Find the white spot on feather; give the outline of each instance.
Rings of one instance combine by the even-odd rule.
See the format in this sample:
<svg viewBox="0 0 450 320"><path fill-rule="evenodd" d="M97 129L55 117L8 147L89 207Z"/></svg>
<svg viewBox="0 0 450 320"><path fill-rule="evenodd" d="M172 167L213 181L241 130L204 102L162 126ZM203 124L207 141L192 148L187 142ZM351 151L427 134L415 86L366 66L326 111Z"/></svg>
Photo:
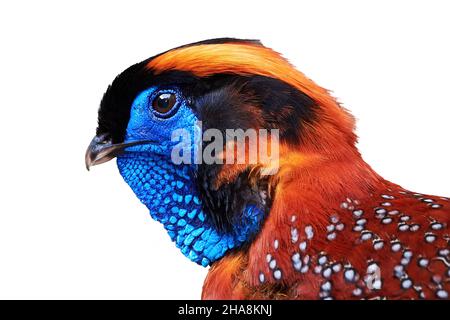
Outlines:
<svg viewBox="0 0 450 320"><path fill-rule="evenodd" d="M305 227L305 233L308 240L312 239L314 235L314 232L312 226L309 225Z"/></svg>
<svg viewBox="0 0 450 320"><path fill-rule="evenodd" d="M307 246L307 245L306 241L302 241L299 245L299 249L302 251L305 251Z"/></svg>
<svg viewBox="0 0 450 320"><path fill-rule="evenodd" d="M355 217L359 217L363 215L364 211L360 209L356 210L355 211L354 209L353 214Z"/></svg>
<svg viewBox="0 0 450 320"><path fill-rule="evenodd" d="M327 235L327 240L331 241L336 239L336 233L334 232L330 233Z"/></svg>
<svg viewBox="0 0 450 320"><path fill-rule="evenodd" d="M275 238L274 242L273 246L274 244L274 249L277 250L279 246L279 242L277 238L276 240Z"/></svg>
<svg viewBox="0 0 450 320"><path fill-rule="evenodd" d="M299 237L298 233L298 229L296 228L291 228L291 239L292 243L296 243L297 242Z"/></svg>
<svg viewBox="0 0 450 320"><path fill-rule="evenodd" d="M425 236L425 241L428 243L433 243L436 239L437 238L435 234L431 233L426 233Z"/></svg>
<svg viewBox="0 0 450 320"><path fill-rule="evenodd" d="M265 279L265 277L263 273L260 273L259 276L259 281L262 283L264 283Z"/></svg>
<svg viewBox="0 0 450 320"><path fill-rule="evenodd" d="M448 298L448 294L447 291L446 291L442 289L441 289L436 292L436 296L441 299L446 299Z"/></svg>
<svg viewBox="0 0 450 320"><path fill-rule="evenodd" d="M280 280L282 276L281 270L277 269L279 270L275 270L273 274L274 278L278 280Z"/></svg>
<svg viewBox="0 0 450 320"><path fill-rule="evenodd" d="M270 261L269 266L271 269L275 269L275 268L277 264L275 259Z"/></svg>

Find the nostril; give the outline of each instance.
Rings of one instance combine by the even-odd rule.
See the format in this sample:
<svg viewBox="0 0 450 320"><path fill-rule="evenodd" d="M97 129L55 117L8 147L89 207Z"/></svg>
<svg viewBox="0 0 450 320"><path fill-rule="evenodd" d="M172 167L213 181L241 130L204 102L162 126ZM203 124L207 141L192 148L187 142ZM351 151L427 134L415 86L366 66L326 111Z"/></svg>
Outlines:
<svg viewBox="0 0 450 320"><path fill-rule="evenodd" d="M110 144L112 143L112 139L111 139L109 134L105 133L107 134L103 134L97 135L94 139L94 140L97 145L101 145Z"/></svg>

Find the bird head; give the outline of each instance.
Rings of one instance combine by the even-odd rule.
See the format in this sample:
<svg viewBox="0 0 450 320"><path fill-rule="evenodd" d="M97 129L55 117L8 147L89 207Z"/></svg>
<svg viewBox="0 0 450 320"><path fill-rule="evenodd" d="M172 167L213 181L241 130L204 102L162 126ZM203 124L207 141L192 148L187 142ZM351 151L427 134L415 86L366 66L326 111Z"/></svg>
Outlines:
<svg viewBox="0 0 450 320"><path fill-rule="evenodd" d="M283 170L275 171L273 175L262 174L263 170L272 164L259 161L251 164L246 156L244 163L197 162L199 153L212 138L206 139L199 133L209 130L227 136L227 129L278 130L280 166L298 165L306 157L312 154L330 158L338 158L354 154L353 118L340 107L327 91L318 86L294 68L279 54L256 41L231 39L209 40L179 47L150 58L127 69L116 77L105 93L99 108L97 133L88 148L86 155L86 168L108 161L116 157L120 173L138 197L149 209L152 217L163 224L171 239L190 260L206 266L223 257L227 252L247 245L256 237L270 210L271 201L276 194ZM214 151L212 157L223 159L225 153ZM225 140L220 140L218 145L226 145ZM184 161L174 161L174 155L180 159Z"/></svg>

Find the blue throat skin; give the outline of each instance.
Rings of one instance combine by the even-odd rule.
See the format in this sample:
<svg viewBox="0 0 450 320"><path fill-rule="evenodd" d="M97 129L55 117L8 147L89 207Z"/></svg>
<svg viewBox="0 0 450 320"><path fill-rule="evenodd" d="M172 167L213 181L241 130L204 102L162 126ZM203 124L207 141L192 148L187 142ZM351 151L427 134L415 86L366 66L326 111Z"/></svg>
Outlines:
<svg viewBox="0 0 450 320"><path fill-rule="evenodd" d="M187 258L205 267L223 257L228 251L239 247L250 240L259 230L264 218L264 211L255 205L247 205L240 219L233 224L232 230L227 232L218 230L212 223L206 212L203 211L200 197L194 182L191 177L191 173L196 170L196 164L174 164L171 159L171 153L174 146L180 142L171 142L171 136L174 129L185 128L194 136L197 118L176 89L172 88L170 92L176 92L180 101L174 114L169 118L163 119L156 117L151 111L151 99L157 88L150 88L141 93L134 101L131 109L130 118L126 132L125 142L149 139L159 141L161 143L135 146L127 148L126 152L117 158L117 162L120 173L142 203L146 205L153 219L163 224L171 239ZM187 148L193 151L198 144L194 141L183 141Z"/></svg>

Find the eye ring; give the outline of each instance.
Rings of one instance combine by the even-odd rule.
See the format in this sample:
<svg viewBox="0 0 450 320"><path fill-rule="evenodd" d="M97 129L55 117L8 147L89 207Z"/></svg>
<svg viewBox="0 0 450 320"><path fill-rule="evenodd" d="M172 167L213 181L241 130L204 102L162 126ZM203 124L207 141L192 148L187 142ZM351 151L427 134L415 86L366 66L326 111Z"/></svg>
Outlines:
<svg viewBox="0 0 450 320"><path fill-rule="evenodd" d="M156 92L153 96L151 100L151 104L153 112L157 117L163 118L167 118L173 115L176 111L178 104L178 96L176 92L171 90L161 90Z"/></svg>

